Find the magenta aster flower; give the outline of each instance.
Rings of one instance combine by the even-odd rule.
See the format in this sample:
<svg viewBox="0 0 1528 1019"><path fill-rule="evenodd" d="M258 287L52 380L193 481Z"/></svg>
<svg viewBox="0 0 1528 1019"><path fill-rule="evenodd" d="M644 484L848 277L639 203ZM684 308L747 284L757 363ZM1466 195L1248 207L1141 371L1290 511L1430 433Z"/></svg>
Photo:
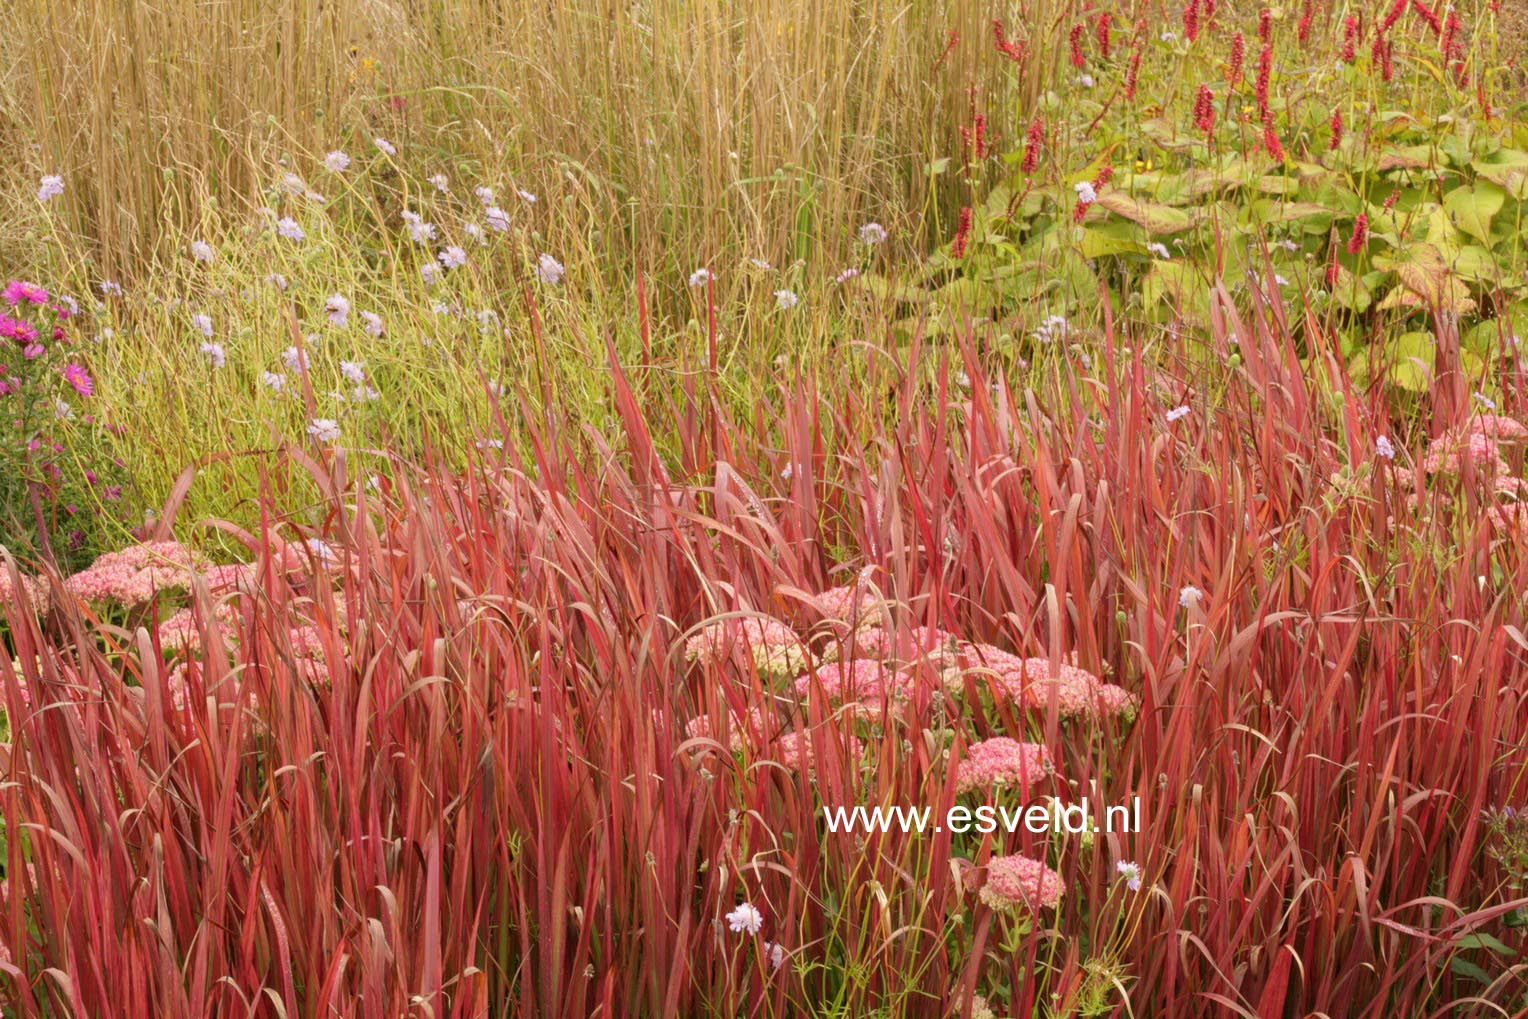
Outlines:
<svg viewBox="0 0 1528 1019"><path fill-rule="evenodd" d="M13 280L4 288L3 297L6 302L13 306L23 301L36 305L41 305L47 302L50 295L46 289L33 283L17 280Z"/></svg>
<svg viewBox="0 0 1528 1019"><path fill-rule="evenodd" d="M79 395L88 397L94 394L93 380L88 372L83 366L72 362L67 364L62 368L61 372L66 381L72 386Z"/></svg>
<svg viewBox="0 0 1528 1019"><path fill-rule="evenodd" d="M37 330L26 322L6 315L0 315L0 337L9 339L20 345L24 346L34 342L37 337Z"/></svg>

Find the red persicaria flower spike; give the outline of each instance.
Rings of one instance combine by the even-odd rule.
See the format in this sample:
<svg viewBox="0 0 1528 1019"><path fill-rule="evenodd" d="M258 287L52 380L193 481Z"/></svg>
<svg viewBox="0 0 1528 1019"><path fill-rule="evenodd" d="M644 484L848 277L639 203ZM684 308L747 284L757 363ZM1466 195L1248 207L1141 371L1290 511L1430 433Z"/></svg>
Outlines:
<svg viewBox="0 0 1528 1019"><path fill-rule="evenodd" d="M1185 0L1182 12L1182 20L1185 36L1190 43L1197 40L1199 33L1199 25L1200 5L1199 0Z"/></svg>
<svg viewBox="0 0 1528 1019"><path fill-rule="evenodd" d="M1026 60L1028 52L1026 44L1022 41L1013 41L1008 38L1004 26L1000 20L994 19L993 26L998 51L1016 63L1022 63Z"/></svg>
<svg viewBox="0 0 1528 1019"><path fill-rule="evenodd" d="M1462 58L1462 46L1459 41L1461 29L1461 23L1456 8L1449 6L1444 24L1441 45L1441 50L1445 58L1457 62Z"/></svg>
<svg viewBox="0 0 1528 1019"><path fill-rule="evenodd" d="M1437 12L1421 0L1411 0L1412 9L1426 22L1436 35L1442 35L1442 24Z"/></svg>
<svg viewBox="0 0 1528 1019"><path fill-rule="evenodd" d="M1266 120L1269 115L1269 93L1271 76L1272 50L1271 44L1264 46L1260 53L1257 79L1256 84L1256 96L1260 119Z"/></svg>
<svg viewBox="0 0 1528 1019"><path fill-rule="evenodd" d="M1124 95L1127 102L1133 102L1136 96L1139 68L1142 56L1142 50L1138 45L1132 54L1125 81L1124 90Z"/></svg>
<svg viewBox="0 0 1528 1019"><path fill-rule="evenodd" d="M1409 5L1409 0L1395 0L1381 23L1379 30L1381 34L1387 33L1401 17Z"/></svg>
<svg viewBox="0 0 1528 1019"><path fill-rule="evenodd" d="M967 206L962 208L960 215L956 234L952 242L951 251L952 257L956 259L963 259L966 254L969 236L972 224L973 213L971 207Z"/></svg>
<svg viewBox="0 0 1528 1019"><path fill-rule="evenodd" d="M1286 155L1271 118L1264 123L1263 142L1271 158L1278 162L1284 162Z"/></svg>
<svg viewBox="0 0 1528 1019"><path fill-rule="evenodd" d="M949 33L946 44L939 58L936 60L931 69L937 71L946 61L958 44L959 40L959 35L957 31L952 29Z"/></svg>
<svg viewBox="0 0 1528 1019"><path fill-rule="evenodd" d="M1393 46L1383 35L1377 35L1374 42L1371 55L1373 62L1379 66L1382 80L1387 83L1392 81L1394 72L1393 61Z"/></svg>
<svg viewBox="0 0 1528 1019"><path fill-rule="evenodd" d="M1080 68L1084 67L1086 62L1082 47L1082 40L1084 29L1083 24L1079 22L1072 27L1069 34L1070 60L1073 67Z"/></svg>
<svg viewBox="0 0 1528 1019"><path fill-rule="evenodd" d="M1329 150L1334 150L1339 147L1343 137L1344 129L1343 119L1339 110L1334 110L1330 123L1331 137L1329 145Z"/></svg>
<svg viewBox="0 0 1528 1019"><path fill-rule="evenodd" d="M1302 12L1298 23L1297 36L1299 43L1303 46L1308 44L1313 19L1312 0L1304 0L1302 7Z"/></svg>
<svg viewBox="0 0 1528 1019"><path fill-rule="evenodd" d="M1112 179L1114 168L1109 164L1105 164L1098 172L1092 183L1095 190L1106 186Z"/></svg>
<svg viewBox="0 0 1528 1019"><path fill-rule="evenodd" d="M1199 84L1193 114L1195 126L1209 137L1213 136L1215 121L1214 93L1208 84Z"/></svg>
<svg viewBox="0 0 1528 1019"><path fill-rule="evenodd" d="M1266 43L1270 40L1272 27L1272 17L1270 8L1264 7L1259 13L1258 34L1259 39Z"/></svg>
<svg viewBox="0 0 1528 1019"><path fill-rule="evenodd" d="M1202 16L1205 23L1212 21L1216 13L1217 7L1216 0L1203 0L1202 5Z"/></svg>
<svg viewBox="0 0 1528 1019"><path fill-rule="evenodd" d="M1096 25L1096 37L1100 55L1103 60L1108 60L1111 52L1111 39L1110 34L1112 17L1107 11L1099 15Z"/></svg>
<svg viewBox="0 0 1528 1019"><path fill-rule="evenodd" d="M1339 266L1334 258L1328 265L1326 273L1326 280L1328 288L1332 288L1336 286L1338 280Z"/></svg>
<svg viewBox="0 0 1528 1019"><path fill-rule="evenodd" d="M1349 14L1344 21L1343 43L1341 57L1345 63L1352 64L1356 58L1356 47L1361 38L1361 19L1355 14Z"/></svg>
<svg viewBox="0 0 1528 1019"><path fill-rule="evenodd" d="M1044 127L1041 118L1037 116L1032 121L1027 131L1025 148L1021 167L1024 174L1032 174L1038 167L1039 152L1044 140Z"/></svg>
<svg viewBox="0 0 1528 1019"><path fill-rule="evenodd" d="M1369 221L1366 214L1360 213L1355 220L1353 232L1347 244L1347 252L1351 255L1357 255L1367 245Z"/></svg>
<svg viewBox="0 0 1528 1019"><path fill-rule="evenodd" d="M1228 82L1233 89L1240 85L1245 57L1245 37L1240 31L1233 36L1231 47L1230 62L1228 70Z"/></svg>
<svg viewBox="0 0 1528 1019"><path fill-rule="evenodd" d="M1382 206L1387 212L1393 209L1397 203L1400 196L1400 189L1396 188L1386 198Z"/></svg>

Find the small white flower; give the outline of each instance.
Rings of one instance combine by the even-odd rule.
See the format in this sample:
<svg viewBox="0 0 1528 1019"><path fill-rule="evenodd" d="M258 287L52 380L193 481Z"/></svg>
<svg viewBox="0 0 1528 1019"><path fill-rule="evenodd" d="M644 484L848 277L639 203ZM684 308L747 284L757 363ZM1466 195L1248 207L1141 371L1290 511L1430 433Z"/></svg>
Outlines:
<svg viewBox="0 0 1528 1019"><path fill-rule="evenodd" d="M1171 256L1169 250L1165 245L1159 242L1151 242L1146 245L1147 252L1163 260L1170 260Z"/></svg>
<svg viewBox="0 0 1528 1019"><path fill-rule="evenodd" d="M379 314L369 311L363 311L359 313L363 321L365 332L375 337L383 336L385 330L383 320Z"/></svg>
<svg viewBox="0 0 1528 1019"><path fill-rule="evenodd" d="M1074 189L1077 195L1078 201L1085 205L1094 203L1097 199L1096 190L1090 181L1080 181L1074 185Z"/></svg>
<svg viewBox="0 0 1528 1019"><path fill-rule="evenodd" d="M861 272L856 268L851 267L843 270L836 276L834 282L841 285L859 276Z"/></svg>
<svg viewBox="0 0 1528 1019"><path fill-rule="evenodd" d="M290 371L305 372L308 367L308 359L306 353L295 346L288 346L282 353L281 357L284 364Z"/></svg>
<svg viewBox="0 0 1528 1019"><path fill-rule="evenodd" d="M508 215L501 207L491 206L485 210L485 216L488 226L498 232L507 232L510 227L510 220Z"/></svg>
<svg viewBox="0 0 1528 1019"><path fill-rule="evenodd" d="M1187 585L1180 590L1179 599L1179 603L1180 607L1188 608L1193 605L1197 605L1202 600L1202 592L1196 587L1192 585Z"/></svg>
<svg viewBox="0 0 1528 1019"><path fill-rule="evenodd" d="M58 175L46 175L41 178L37 194L38 201L45 202L64 193L64 179Z"/></svg>
<svg viewBox="0 0 1528 1019"><path fill-rule="evenodd" d="M1069 329L1069 321L1062 315L1050 315L1042 322L1033 335L1035 340L1043 344L1049 344L1063 340L1067 337Z"/></svg>
<svg viewBox="0 0 1528 1019"><path fill-rule="evenodd" d="M858 233L859 240L864 244L873 246L885 242L888 235L884 227L876 222L869 222L860 227Z"/></svg>
<svg viewBox="0 0 1528 1019"><path fill-rule="evenodd" d="M690 287L701 287L714 280L714 275L708 268L700 268L693 272L688 279L688 283Z"/></svg>
<svg viewBox="0 0 1528 1019"><path fill-rule="evenodd" d="M495 194L492 188L487 186L479 186L474 191L475 195L485 207L493 205L495 201Z"/></svg>
<svg viewBox="0 0 1528 1019"><path fill-rule="evenodd" d="M358 384L364 383L366 379L364 368L364 360L351 361L347 360L342 360L339 365L342 375L351 382Z"/></svg>
<svg viewBox="0 0 1528 1019"><path fill-rule="evenodd" d="M1393 460L1396 454L1396 451L1392 443L1386 435L1380 435L1375 442L1375 451L1378 456Z"/></svg>
<svg viewBox="0 0 1528 1019"><path fill-rule="evenodd" d="M761 947L770 964L772 969L778 969L783 965L786 959L785 949L780 944L771 942L764 942Z"/></svg>
<svg viewBox="0 0 1528 1019"><path fill-rule="evenodd" d="M971 385L971 380L969 374L963 370L955 372L954 381L962 388L969 388Z"/></svg>
<svg viewBox="0 0 1528 1019"><path fill-rule="evenodd" d="M53 401L53 408L56 416L62 420L73 420L75 413L73 408L67 401L57 396Z"/></svg>
<svg viewBox="0 0 1528 1019"><path fill-rule="evenodd" d="M1177 38L1176 34L1170 31L1163 31L1159 37L1160 41L1164 43L1170 43L1175 42Z"/></svg>
<svg viewBox="0 0 1528 1019"><path fill-rule="evenodd" d="M1189 414L1191 409L1186 405L1181 405L1166 412L1165 416L1168 423L1176 422Z"/></svg>
<svg viewBox="0 0 1528 1019"><path fill-rule="evenodd" d="M1290 281L1281 275L1275 274L1274 280L1277 286L1282 287L1286 287L1290 285Z"/></svg>
<svg viewBox="0 0 1528 1019"><path fill-rule="evenodd" d="M759 910L749 903L744 902L723 917L727 922L730 930L735 933L745 933L749 935L756 935L762 927L763 917Z"/></svg>
<svg viewBox="0 0 1528 1019"><path fill-rule="evenodd" d="M389 156L396 156L396 148L387 140L381 137L377 137L373 139L375 145L380 151Z"/></svg>
<svg viewBox="0 0 1528 1019"><path fill-rule="evenodd" d="M205 263L210 263L213 259L215 254L213 248L203 240L198 240L191 243L190 248L190 252L196 260Z"/></svg>
<svg viewBox="0 0 1528 1019"><path fill-rule="evenodd" d="M215 369L224 367L226 360L225 348L220 344L213 342L204 342L199 349L206 356L211 366Z"/></svg>
<svg viewBox="0 0 1528 1019"><path fill-rule="evenodd" d="M206 337L210 338L213 334L213 324L210 316L203 313L192 314L192 325Z"/></svg>
<svg viewBox="0 0 1528 1019"><path fill-rule="evenodd" d="M518 189L517 194L520 199L527 204L533 204L538 200L536 195L524 189Z"/></svg>
<svg viewBox="0 0 1528 1019"><path fill-rule="evenodd" d="M290 217L284 217L277 222L277 232L280 237L295 241L302 241L305 237L305 233L299 224Z"/></svg>
<svg viewBox="0 0 1528 1019"><path fill-rule="evenodd" d="M439 252L437 257L441 265L448 270L458 268L464 265L467 260L466 252L458 246L447 247Z"/></svg>
<svg viewBox="0 0 1528 1019"><path fill-rule="evenodd" d="M777 307L782 310L789 310L796 307L799 302L799 296L789 289L782 289L774 292Z"/></svg>
<svg viewBox="0 0 1528 1019"><path fill-rule="evenodd" d="M339 328L347 325L351 306L350 302L343 295L335 294L327 298L325 304L325 310L326 316L331 323Z"/></svg>
<svg viewBox="0 0 1528 1019"><path fill-rule="evenodd" d="M754 268L765 271L772 269L771 265L767 260L756 258L749 258L748 261Z"/></svg>
<svg viewBox="0 0 1528 1019"><path fill-rule="evenodd" d="M340 438L341 430L336 420L327 418L319 418L311 421L307 428L308 434L320 442L329 443L335 442Z"/></svg>
<svg viewBox="0 0 1528 1019"><path fill-rule="evenodd" d="M287 380L285 375L269 371L263 371L261 377L261 383L268 388L279 394L284 391Z"/></svg>
<svg viewBox="0 0 1528 1019"><path fill-rule="evenodd" d="M1291 239L1286 238L1276 242L1276 246L1288 252L1295 252L1299 250L1299 245Z"/></svg>
<svg viewBox="0 0 1528 1019"><path fill-rule="evenodd" d="M1132 861L1121 860L1116 865L1116 871L1125 880L1127 888L1133 892L1140 891L1142 874L1139 865Z"/></svg>
<svg viewBox="0 0 1528 1019"><path fill-rule="evenodd" d="M1094 80L1091 75L1083 74L1077 79L1079 84L1086 88L1093 88L1095 84Z"/></svg>
<svg viewBox="0 0 1528 1019"><path fill-rule="evenodd" d="M445 193L449 191L449 181L445 174L435 174L428 178L428 182L432 184L439 192Z"/></svg>
<svg viewBox="0 0 1528 1019"><path fill-rule="evenodd" d="M343 173L349 166L351 161L349 156L341 150L329 151L325 157L324 162L327 169L335 173Z"/></svg>

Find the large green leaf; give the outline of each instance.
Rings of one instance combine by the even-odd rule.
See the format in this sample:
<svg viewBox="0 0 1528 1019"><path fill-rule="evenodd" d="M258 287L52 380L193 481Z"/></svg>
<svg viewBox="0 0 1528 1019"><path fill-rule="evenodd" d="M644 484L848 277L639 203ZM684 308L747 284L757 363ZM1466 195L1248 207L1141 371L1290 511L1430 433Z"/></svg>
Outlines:
<svg viewBox="0 0 1528 1019"><path fill-rule="evenodd" d="M1118 191L1111 190L1100 195L1097 202L1099 206L1138 224L1154 235L1169 235L1189 229L1194 225L1194 217L1186 211L1161 204L1142 201Z"/></svg>
<svg viewBox="0 0 1528 1019"><path fill-rule="evenodd" d="M1429 388L1435 357L1435 339L1429 332L1408 332L1386 343L1385 352L1391 363L1388 374L1389 379L1393 384L1412 392L1424 392Z"/></svg>
<svg viewBox="0 0 1528 1019"><path fill-rule="evenodd" d="M1506 201L1507 193L1503 188L1488 181L1482 181L1472 185L1457 188L1445 195L1443 205L1445 211L1460 230L1484 242L1489 243L1491 220L1502 208Z"/></svg>

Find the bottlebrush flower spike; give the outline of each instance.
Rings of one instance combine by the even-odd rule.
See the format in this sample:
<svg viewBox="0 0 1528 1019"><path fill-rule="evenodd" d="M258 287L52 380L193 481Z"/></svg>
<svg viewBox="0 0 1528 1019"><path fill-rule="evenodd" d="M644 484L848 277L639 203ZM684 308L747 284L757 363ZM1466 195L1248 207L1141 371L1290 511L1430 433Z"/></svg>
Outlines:
<svg viewBox="0 0 1528 1019"><path fill-rule="evenodd" d="M952 257L956 259L963 259L966 255L969 236L972 224L973 213L971 206L964 206L961 211L957 230L951 248Z"/></svg>
<svg viewBox="0 0 1528 1019"><path fill-rule="evenodd" d="M1411 7L1433 31L1435 35L1441 35L1443 31L1442 22L1437 12L1421 0L1411 0Z"/></svg>
<svg viewBox="0 0 1528 1019"><path fill-rule="evenodd" d="M1026 60L1028 55L1027 44L1022 41L1013 41L1008 38L1003 24L1000 20L994 19L993 24L997 50L1011 60L1017 63L1022 63Z"/></svg>
<svg viewBox="0 0 1528 1019"><path fill-rule="evenodd" d="M1199 34L1200 16L1200 0L1185 0L1182 12L1182 20L1185 36L1190 43L1197 40Z"/></svg>
<svg viewBox="0 0 1528 1019"><path fill-rule="evenodd" d="M1258 33L1259 39L1266 44L1270 41L1272 26L1272 17L1270 8L1265 7L1261 9L1259 16Z"/></svg>
<svg viewBox="0 0 1528 1019"><path fill-rule="evenodd" d="M1208 84L1201 84L1198 88L1193 114L1195 126L1209 137L1213 137L1215 122L1215 114L1214 93Z"/></svg>
<svg viewBox="0 0 1528 1019"><path fill-rule="evenodd" d="M1127 102L1133 102L1136 96L1139 70L1143 52L1141 46L1137 43L1130 60L1124 85L1124 96Z"/></svg>
<svg viewBox="0 0 1528 1019"><path fill-rule="evenodd" d="M1078 68L1084 67L1086 62L1082 47L1082 39L1085 26L1079 22L1072 27L1069 33L1070 62L1073 67Z"/></svg>
<svg viewBox="0 0 1528 1019"><path fill-rule="evenodd" d="M1410 0L1395 0L1381 23L1378 31L1380 35L1387 33L1399 19L1407 8Z"/></svg>
<svg viewBox="0 0 1528 1019"><path fill-rule="evenodd" d="M1355 220L1353 232L1347 244L1347 252L1351 255L1355 255L1366 247L1368 236L1368 218L1366 214L1360 213Z"/></svg>
<svg viewBox="0 0 1528 1019"><path fill-rule="evenodd" d="M1024 153L1021 167L1024 174L1033 174L1038 166L1039 152L1044 140L1044 126L1041 118L1037 115L1032 121L1027 131Z"/></svg>
<svg viewBox="0 0 1528 1019"><path fill-rule="evenodd" d="M1245 56L1245 39L1243 33L1237 32L1232 38L1230 58L1227 76L1228 83L1234 90L1241 82Z"/></svg>
<svg viewBox="0 0 1528 1019"><path fill-rule="evenodd" d="M1284 162L1287 157L1273 123L1271 117L1264 124L1263 143L1271 158L1278 162Z"/></svg>
<svg viewBox="0 0 1528 1019"><path fill-rule="evenodd" d="M1313 20L1312 0L1304 0L1301 15L1297 28L1297 38L1302 47L1308 44Z"/></svg>
<svg viewBox="0 0 1528 1019"><path fill-rule="evenodd" d="M1100 57L1106 61L1110 58L1111 50L1111 14L1103 11L1098 17L1095 30Z"/></svg>
<svg viewBox="0 0 1528 1019"><path fill-rule="evenodd" d="M1334 110L1330 123L1331 137L1329 144L1329 150L1336 150L1340 145L1343 137L1344 129L1343 119L1339 110Z"/></svg>
<svg viewBox="0 0 1528 1019"><path fill-rule="evenodd" d="M1259 119L1266 121L1270 117L1269 96L1271 75L1272 53L1272 45L1265 45L1260 53L1258 65L1258 74L1256 84L1256 96Z"/></svg>
<svg viewBox="0 0 1528 1019"><path fill-rule="evenodd" d="M1361 39L1361 20L1357 14L1349 14L1344 21L1343 43L1341 53L1342 60L1347 64L1352 64L1356 58L1356 48Z"/></svg>

